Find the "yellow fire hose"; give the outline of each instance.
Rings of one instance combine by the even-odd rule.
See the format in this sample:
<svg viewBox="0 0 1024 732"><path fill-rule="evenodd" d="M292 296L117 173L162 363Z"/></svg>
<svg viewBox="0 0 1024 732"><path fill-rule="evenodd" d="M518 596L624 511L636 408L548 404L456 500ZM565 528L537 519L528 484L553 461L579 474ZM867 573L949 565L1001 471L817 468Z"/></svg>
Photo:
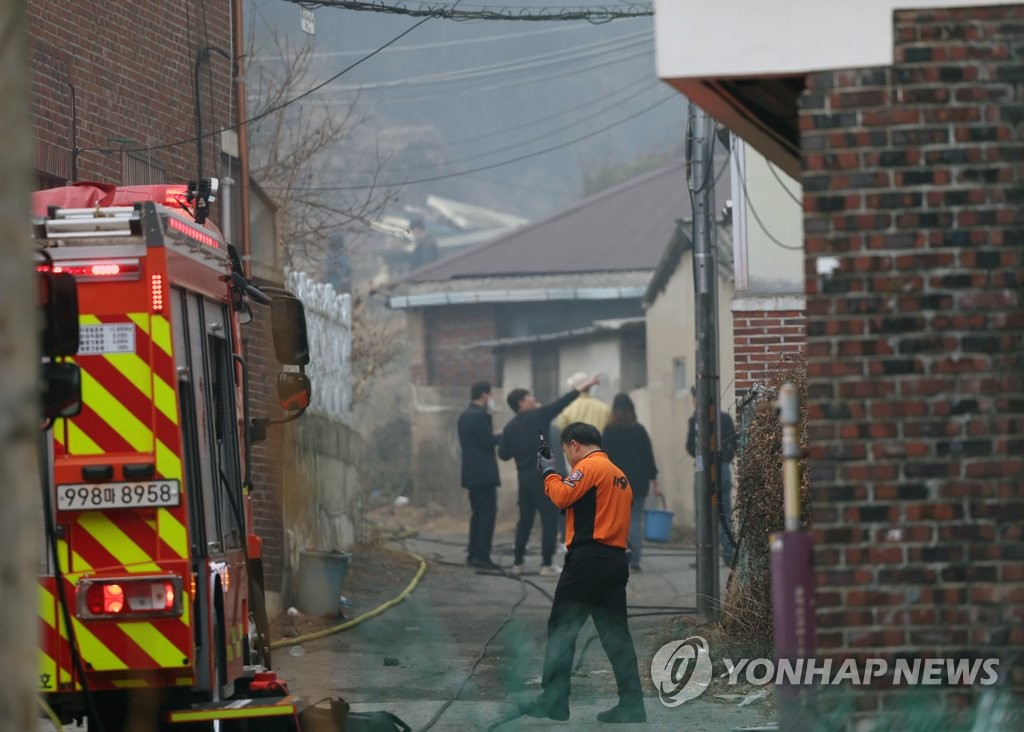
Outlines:
<svg viewBox="0 0 1024 732"><path fill-rule="evenodd" d="M56 731L59 732L64 729L64 726L52 708L42 696L36 696L37 700L44 713L48 716Z"/></svg>
<svg viewBox="0 0 1024 732"><path fill-rule="evenodd" d="M283 639L272 642L270 646L272 650L313 641L347 630L383 613L388 609L404 602L419 583L427 568L426 561L420 556L411 552L394 549L390 550L410 557L418 561L419 565L415 575L405 589L398 595L370 611L338 625L319 631L291 638Z"/></svg>

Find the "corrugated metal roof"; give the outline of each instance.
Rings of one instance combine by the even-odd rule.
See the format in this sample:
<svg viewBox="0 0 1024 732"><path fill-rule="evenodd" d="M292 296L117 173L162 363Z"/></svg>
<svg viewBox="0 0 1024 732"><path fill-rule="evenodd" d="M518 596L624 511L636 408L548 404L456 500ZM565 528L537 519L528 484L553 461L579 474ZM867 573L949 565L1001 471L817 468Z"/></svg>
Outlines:
<svg viewBox="0 0 1024 732"><path fill-rule="evenodd" d="M406 284L481 277L644 270L654 271L675 229L675 220L692 215L684 161L677 160L589 198L544 220L524 226L485 244L410 273L402 283ZM727 171L718 181L716 188L717 203L722 205L730 196L729 176Z"/></svg>
<svg viewBox="0 0 1024 732"><path fill-rule="evenodd" d="M640 298L646 290L651 273L648 269L639 271L555 274L531 276L489 277L466 278L439 282L402 283L388 298L388 306L398 309L461 304L509 302L532 302L566 300L594 300Z"/></svg>
<svg viewBox="0 0 1024 732"><path fill-rule="evenodd" d="M598 320L589 326L563 331L541 334L487 340L470 343L463 346L463 350L484 347L495 349L500 349L533 344L569 340L604 333L612 333L631 328L642 327L645 323L645 319L641 317Z"/></svg>

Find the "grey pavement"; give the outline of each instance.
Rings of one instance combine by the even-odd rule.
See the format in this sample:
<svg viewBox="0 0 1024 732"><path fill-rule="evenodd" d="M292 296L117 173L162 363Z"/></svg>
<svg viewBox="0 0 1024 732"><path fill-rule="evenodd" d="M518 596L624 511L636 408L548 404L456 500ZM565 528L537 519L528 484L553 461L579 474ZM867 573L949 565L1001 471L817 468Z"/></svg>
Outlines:
<svg viewBox="0 0 1024 732"><path fill-rule="evenodd" d="M313 702L339 696L348 701L354 711L389 710L420 731L447 705L432 730L484 730L514 709L516 700L538 695L550 600L540 590L514 579L478 573L464 565L463 541L457 537L421 537L405 541L406 548L430 560L430 568L408 601L346 632L295 648L275 650L274 668L288 682L292 692ZM737 690L714 685L701 696L672 709L663 705L650 681L650 661L660 644L689 633L672 633L673 608L692 608L695 604L694 552L647 544L642 572L633 574L627 593L632 613L668 612L629 619L646 693L647 725L617 725L612 729L679 729L713 732L754 727L772 721L768 709L756 704L739 708ZM616 704L615 682L591 621L587 623L579 636L568 723L522 717L497 728L508 731L534 729L589 730L600 727L595 714ZM493 559L508 568L512 564L510 534L498 534ZM557 580L530 574L524 577L552 594ZM372 609L372 605L350 595L352 617ZM526 557L527 570L535 572L541 563L536 552ZM724 591L727 573L722 571L721 582ZM511 614L498 634L495 629ZM53 729L43 721L40 729Z"/></svg>
<svg viewBox="0 0 1024 732"><path fill-rule="evenodd" d="M515 708L515 700L538 695L550 599L537 589L513 579L478 573L463 565L464 550L458 538L419 538L405 541L406 548L432 561L430 569L408 601L352 630L302 647L302 656L278 650L274 664L294 692L312 700L342 695L356 711L388 710L396 714L416 730L421 730L466 682L462 690L434 724L436 730L484 730ZM650 661L659 646L672 638L669 614L635 617L630 620L646 694L647 725L617 725L614 729L732 730L771 722L766 709L755 704L739 708L735 692L723 700L715 696L737 690L712 687L699 698L673 708L664 707L650 681ZM600 726L595 715L616 703L615 683L607 660L591 623L587 623L579 636L569 722L522 718L500 726L499 730L520 730L547 727L569 730L588 730ZM627 594L634 613L648 613L695 606L693 553L651 545L646 548L643 572L633 574ZM510 537L498 535L494 560L511 567ZM520 603L481 659L482 648L519 599ZM526 578L552 593L557 580L529 574ZM539 568L539 558L535 553L526 560L527 571ZM478 662L470 680L466 681L474 662ZM355 607L355 614L371 609Z"/></svg>

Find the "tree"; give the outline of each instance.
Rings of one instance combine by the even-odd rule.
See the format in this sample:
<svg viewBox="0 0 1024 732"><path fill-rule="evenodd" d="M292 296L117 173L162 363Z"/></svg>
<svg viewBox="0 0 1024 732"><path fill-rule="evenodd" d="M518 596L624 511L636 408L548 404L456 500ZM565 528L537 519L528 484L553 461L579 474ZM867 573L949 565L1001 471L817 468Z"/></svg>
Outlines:
<svg viewBox="0 0 1024 732"><path fill-rule="evenodd" d="M37 331L36 294L30 274L33 266L26 225L29 200L31 162L26 57L25 0L6 3L0 17L0 94L5 101L0 110L0 123L6 134L0 151L0 241L4 242L5 262L0 273L0 368L4 375L0 383L0 480L4 493L4 506L0 513L0 533L7 544L0 556L0 665L5 671L5 681L0 687L0 732L30 730L37 726L35 704L38 626L36 577L37 549L41 544L41 524L37 510L40 481L37 454L39 336Z"/></svg>
<svg viewBox="0 0 1024 732"><path fill-rule="evenodd" d="M358 191L323 190L337 187L339 172L345 170L356 151L365 150L369 134L357 100L338 104L313 95L293 104L286 104L313 86L310 47L297 48L272 31L266 37L273 57L282 63L249 65L257 70L250 84L251 114L259 120L250 126L250 174L278 203L278 234L287 268L299 269L322 280L337 261L352 261L356 242L370 230L383 211L397 199L394 191L372 187L387 162L387 156L375 155L376 166L369 188ZM353 283L352 393L354 403L366 395L369 382L393 361L401 346L400 329L393 318L372 305L366 290Z"/></svg>

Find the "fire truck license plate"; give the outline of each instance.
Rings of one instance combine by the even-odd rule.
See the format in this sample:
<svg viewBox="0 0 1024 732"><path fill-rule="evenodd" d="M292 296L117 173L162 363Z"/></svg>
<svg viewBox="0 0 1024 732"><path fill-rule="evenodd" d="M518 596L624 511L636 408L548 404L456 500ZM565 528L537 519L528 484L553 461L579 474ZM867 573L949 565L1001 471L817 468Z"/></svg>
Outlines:
<svg viewBox="0 0 1024 732"><path fill-rule="evenodd" d="M180 505L180 489L178 480L167 480L136 483L104 484L65 484L57 487L57 508L61 511L149 507L166 507Z"/></svg>

